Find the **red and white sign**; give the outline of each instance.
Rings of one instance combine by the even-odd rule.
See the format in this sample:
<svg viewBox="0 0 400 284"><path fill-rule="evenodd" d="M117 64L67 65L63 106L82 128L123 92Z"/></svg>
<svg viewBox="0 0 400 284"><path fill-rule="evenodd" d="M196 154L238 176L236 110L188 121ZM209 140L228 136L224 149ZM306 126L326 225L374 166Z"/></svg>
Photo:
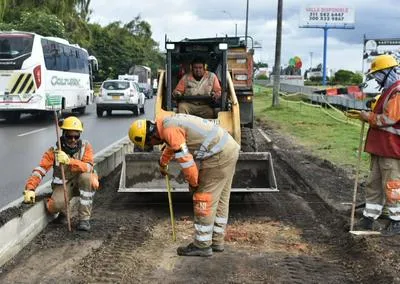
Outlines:
<svg viewBox="0 0 400 284"><path fill-rule="evenodd" d="M321 28L326 27L345 28L349 28L354 27L355 21L355 11L353 7L343 6L311 5L312 6L303 7L300 12L300 22L299 27L306 28Z"/></svg>

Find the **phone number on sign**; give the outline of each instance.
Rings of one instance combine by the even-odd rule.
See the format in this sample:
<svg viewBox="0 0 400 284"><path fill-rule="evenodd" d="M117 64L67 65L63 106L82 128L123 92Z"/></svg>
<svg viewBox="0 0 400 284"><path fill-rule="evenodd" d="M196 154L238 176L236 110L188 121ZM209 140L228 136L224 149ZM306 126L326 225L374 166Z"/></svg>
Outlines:
<svg viewBox="0 0 400 284"><path fill-rule="evenodd" d="M343 21L344 19L344 13L321 13L311 12L309 15L309 20L312 21Z"/></svg>

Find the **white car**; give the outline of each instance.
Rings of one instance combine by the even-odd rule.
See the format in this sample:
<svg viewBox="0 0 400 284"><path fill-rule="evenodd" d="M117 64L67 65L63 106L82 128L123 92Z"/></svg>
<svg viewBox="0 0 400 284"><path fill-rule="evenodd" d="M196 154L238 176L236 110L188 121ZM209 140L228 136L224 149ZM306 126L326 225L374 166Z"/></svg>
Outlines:
<svg viewBox="0 0 400 284"><path fill-rule="evenodd" d="M101 84L99 96L96 99L96 111L98 117L102 117L105 110L108 113L106 114L111 116L112 110L129 110L133 112L133 115L137 116L140 113L144 114L145 110L145 95L141 92L137 83L133 81L127 80L106 80Z"/></svg>

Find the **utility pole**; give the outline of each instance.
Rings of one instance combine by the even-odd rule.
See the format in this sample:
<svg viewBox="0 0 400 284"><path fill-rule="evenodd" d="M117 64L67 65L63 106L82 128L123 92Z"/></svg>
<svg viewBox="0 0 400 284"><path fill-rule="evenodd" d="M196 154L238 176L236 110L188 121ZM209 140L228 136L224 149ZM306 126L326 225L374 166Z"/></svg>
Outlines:
<svg viewBox="0 0 400 284"><path fill-rule="evenodd" d="M276 41L275 54L274 72L273 93L273 99L272 106L275 107L279 106L279 99L280 81L280 77L281 55L281 48L282 26L282 16L283 0L278 0L277 19Z"/></svg>
<svg viewBox="0 0 400 284"><path fill-rule="evenodd" d="M310 71L312 68L312 62L313 52L310 52Z"/></svg>
<svg viewBox="0 0 400 284"><path fill-rule="evenodd" d="M246 46L247 48L247 43L248 27L248 18L249 4L249 0L247 0L246 13L246 18L245 33L245 40Z"/></svg>

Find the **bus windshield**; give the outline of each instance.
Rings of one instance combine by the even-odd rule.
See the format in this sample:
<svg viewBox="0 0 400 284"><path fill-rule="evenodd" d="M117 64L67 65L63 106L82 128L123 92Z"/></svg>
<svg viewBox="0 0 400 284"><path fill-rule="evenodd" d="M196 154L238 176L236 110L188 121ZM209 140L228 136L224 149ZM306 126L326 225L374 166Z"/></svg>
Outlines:
<svg viewBox="0 0 400 284"><path fill-rule="evenodd" d="M20 57L29 53L32 51L33 41L33 35L27 34L0 34L0 59L14 59Z"/></svg>

